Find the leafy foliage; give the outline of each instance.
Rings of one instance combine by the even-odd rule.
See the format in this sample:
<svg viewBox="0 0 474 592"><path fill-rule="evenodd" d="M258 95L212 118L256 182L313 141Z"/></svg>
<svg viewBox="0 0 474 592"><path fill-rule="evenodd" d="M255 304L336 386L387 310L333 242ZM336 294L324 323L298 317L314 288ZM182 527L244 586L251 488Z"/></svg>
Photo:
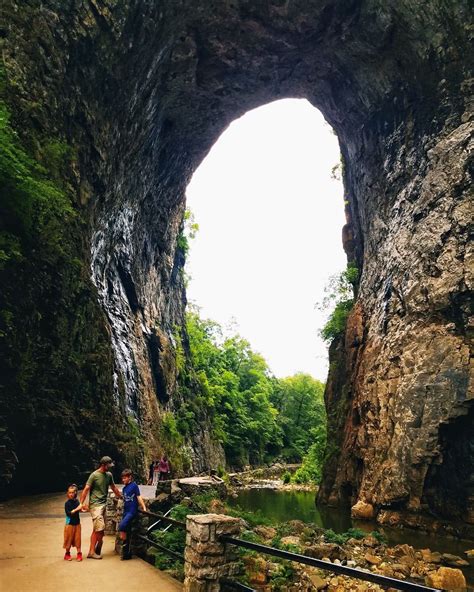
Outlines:
<svg viewBox="0 0 474 592"><path fill-rule="evenodd" d="M20 463L15 475L17 485L34 491L46 481L50 487L62 487L73 466L77 478L104 445L120 463L123 449L129 453L128 462L132 465L140 444L134 436L129 437L126 423L114 412L112 379L113 365L109 340L91 281L83 239L83 220L75 207L65 171L70 168L75 151L61 140L36 136L33 131L29 140L33 150L28 151L13 126L9 107L0 99L0 286L0 360L0 402ZM2 98L7 83L0 69ZM37 460L45 458L56 459L47 466ZM64 456L64 449L78 452Z"/></svg>
<svg viewBox="0 0 474 592"><path fill-rule="evenodd" d="M48 263L55 263L59 257L65 254L62 241L63 233L63 225L68 223L74 216L73 208L63 192L46 177L46 170L30 157L21 147L14 131L11 127L9 112L4 104L0 104L0 213L3 221L0 230L0 263L2 269L7 261L21 259L32 245L32 240L34 233L39 236L44 254Z"/></svg>
<svg viewBox="0 0 474 592"><path fill-rule="evenodd" d="M353 296L359 280L359 270L354 262L349 262L345 271L337 276L332 276L329 281L325 289L326 295L318 309L323 310L332 310L326 323L319 333L325 342L330 342L344 332L348 316L353 307L354 301Z"/></svg>
<svg viewBox="0 0 474 592"><path fill-rule="evenodd" d="M185 256L188 254L190 246L190 241L194 239L199 229L199 225L195 221L194 215L190 209L186 209L184 216L182 228L178 236L177 241L177 245L184 255Z"/></svg>
<svg viewBox="0 0 474 592"><path fill-rule="evenodd" d="M326 542L331 543L335 543L341 545L345 544L351 538L359 540L367 536L367 533L357 528L349 528L346 532L342 533L336 533L331 529L327 529L324 533L324 538Z"/></svg>
<svg viewBox="0 0 474 592"><path fill-rule="evenodd" d="M275 381L273 390L271 394L271 400L279 413L278 419L282 432L282 455L288 462L298 462L307 454L312 444L317 440L322 439L322 445L324 446L326 416L323 397L324 386L321 382L306 374L299 373L294 376Z"/></svg>
<svg viewBox="0 0 474 592"><path fill-rule="evenodd" d="M187 326L192 362L201 386L200 404L206 407L212 419L214 435L223 445L229 465L239 467L250 463L261 464L282 456L285 460L298 462L307 457L304 480L308 481L319 478L321 461L325 442L325 412L323 398L324 385L307 374L300 374L284 379L277 379L272 376L264 359L252 350L249 343L237 335L225 337L221 327L213 321L201 319L197 311L190 311L187 316Z"/></svg>
<svg viewBox="0 0 474 592"><path fill-rule="evenodd" d="M273 380L263 358L251 350L249 343L238 336L224 338L220 326L214 322L200 319L196 312L189 312L187 318L187 325L192 361L198 377L203 395L201 402L208 410L212 418L214 436L222 443L229 465L240 466L250 463L260 464L264 459L266 451L270 445L278 445L280 441L280 430L276 421L277 412L270 401Z"/></svg>

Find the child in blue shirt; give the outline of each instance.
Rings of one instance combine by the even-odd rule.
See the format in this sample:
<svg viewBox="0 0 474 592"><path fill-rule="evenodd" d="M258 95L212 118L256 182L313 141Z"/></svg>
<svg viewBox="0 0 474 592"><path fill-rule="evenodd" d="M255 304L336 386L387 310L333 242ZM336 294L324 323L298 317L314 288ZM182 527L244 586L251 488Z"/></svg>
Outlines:
<svg viewBox="0 0 474 592"><path fill-rule="evenodd" d="M64 542L63 547L65 550L64 560L71 561L72 559L70 552L71 547L76 547L77 553L76 561L82 561L81 542L81 531L80 516L79 514L83 507L79 502L77 498L78 488L76 484L71 484L67 490L67 500L65 503L65 511L66 517L64 531Z"/></svg>
<svg viewBox="0 0 474 592"><path fill-rule="evenodd" d="M121 478L124 485L122 492L124 503L122 520L119 525L120 537L122 541L122 559L131 559L130 542L131 523L138 513L138 506L146 512L146 506L140 494L140 489L133 479L133 475L131 469L126 469L122 471Z"/></svg>

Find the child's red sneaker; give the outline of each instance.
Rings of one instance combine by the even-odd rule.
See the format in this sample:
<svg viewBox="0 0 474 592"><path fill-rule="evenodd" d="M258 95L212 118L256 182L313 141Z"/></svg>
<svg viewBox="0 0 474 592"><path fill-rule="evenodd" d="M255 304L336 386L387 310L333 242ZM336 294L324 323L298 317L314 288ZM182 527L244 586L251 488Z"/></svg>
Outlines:
<svg viewBox="0 0 474 592"><path fill-rule="evenodd" d="M73 560L72 559L71 554L68 552L66 552L64 556L64 560L69 561Z"/></svg>
<svg viewBox="0 0 474 592"><path fill-rule="evenodd" d="M82 561L83 559L82 553L80 552L77 553L76 561Z"/></svg>

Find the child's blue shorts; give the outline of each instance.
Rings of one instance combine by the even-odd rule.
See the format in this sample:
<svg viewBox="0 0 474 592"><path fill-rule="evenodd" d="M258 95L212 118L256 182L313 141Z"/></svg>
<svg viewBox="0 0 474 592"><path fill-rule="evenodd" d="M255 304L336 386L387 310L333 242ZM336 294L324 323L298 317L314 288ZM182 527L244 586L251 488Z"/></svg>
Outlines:
<svg viewBox="0 0 474 592"><path fill-rule="evenodd" d="M128 530L131 525L131 523L138 513L134 512L130 512L124 514L121 521L119 525L119 531L124 532Z"/></svg>

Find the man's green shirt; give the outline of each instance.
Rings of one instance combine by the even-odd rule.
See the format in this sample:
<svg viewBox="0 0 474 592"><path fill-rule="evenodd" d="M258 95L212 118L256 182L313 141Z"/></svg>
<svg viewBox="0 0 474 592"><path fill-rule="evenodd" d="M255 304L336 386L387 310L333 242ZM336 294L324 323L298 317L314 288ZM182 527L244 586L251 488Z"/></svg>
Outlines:
<svg viewBox="0 0 474 592"><path fill-rule="evenodd" d="M111 472L106 472L104 473L99 470L95 470L88 478L87 483L90 487L90 496L89 505L92 506L104 505L106 503L109 486L114 485L114 480Z"/></svg>

